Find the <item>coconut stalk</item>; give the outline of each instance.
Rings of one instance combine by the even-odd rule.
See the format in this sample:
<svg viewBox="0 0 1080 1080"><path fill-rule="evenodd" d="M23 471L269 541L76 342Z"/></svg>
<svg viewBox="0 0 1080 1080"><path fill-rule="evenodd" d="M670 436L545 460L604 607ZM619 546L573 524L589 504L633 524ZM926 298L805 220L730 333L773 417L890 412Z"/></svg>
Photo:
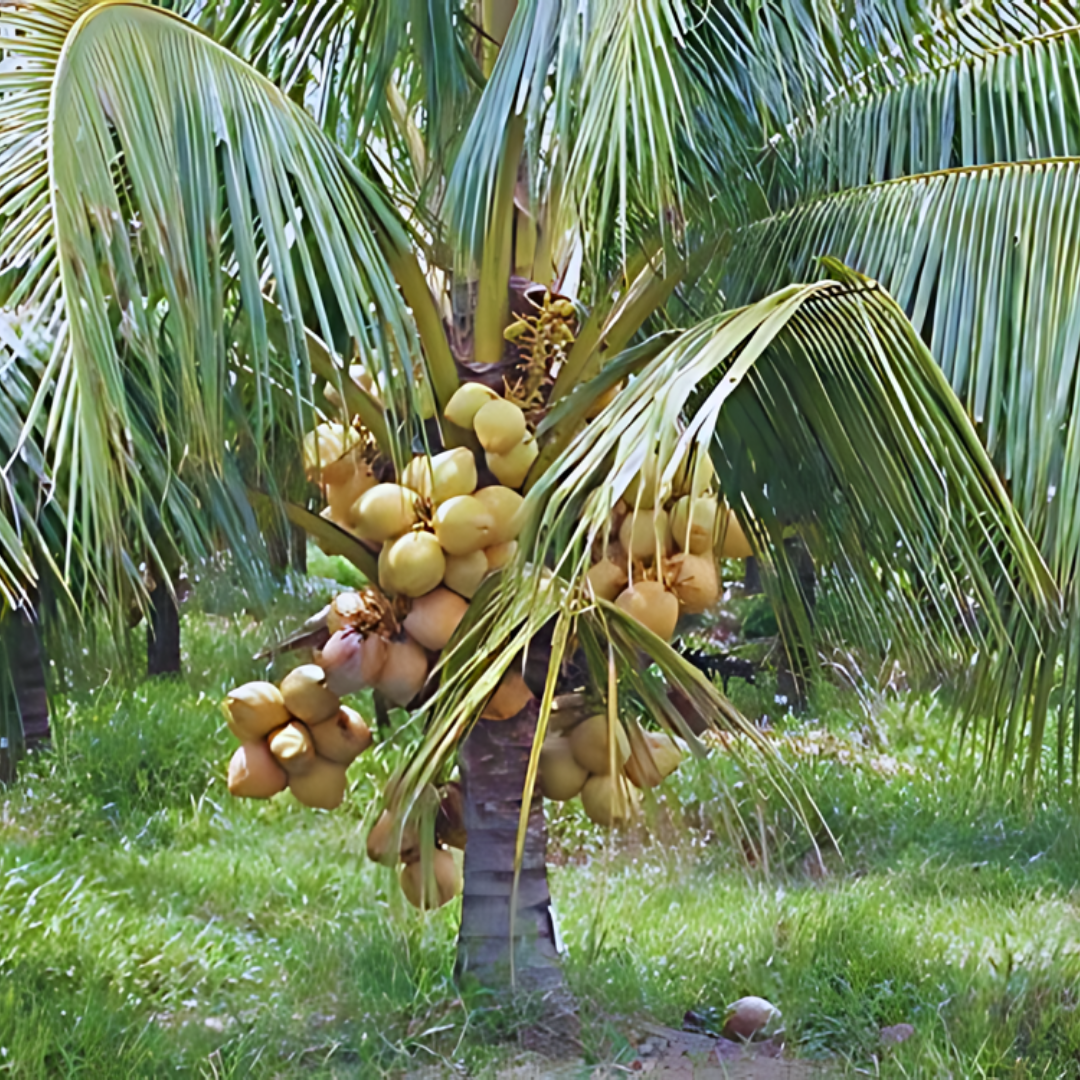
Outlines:
<svg viewBox="0 0 1080 1080"><path fill-rule="evenodd" d="M514 987L529 991L547 991L563 989L563 973L558 961L546 871L546 830L540 791L533 792L516 897L516 910L511 910L518 825L538 714L538 703L534 700L512 718L504 721L478 720L460 751L459 762L467 839L464 867L464 889L455 974L458 979L475 980L486 987L510 986L512 969Z"/></svg>

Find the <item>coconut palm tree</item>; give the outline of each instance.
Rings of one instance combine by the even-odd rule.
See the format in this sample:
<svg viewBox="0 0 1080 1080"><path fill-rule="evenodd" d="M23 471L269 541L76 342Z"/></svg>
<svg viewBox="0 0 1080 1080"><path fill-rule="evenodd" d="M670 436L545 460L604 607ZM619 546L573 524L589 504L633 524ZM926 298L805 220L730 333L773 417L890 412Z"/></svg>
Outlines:
<svg viewBox="0 0 1080 1080"><path fill-rule="evenodd" d="M456 761L463 779L468 837L459 967L489 982L556 983L536 772L556 703L576 694L633 733L645 717L697 743L687 717L744 731L746 747L768 753L715 686L661 637L584 585L617 503L651 469L662 502L706 459L761 559L793 653L830 628L802 607L784 539L797 532L811 552L849 635L902 658L912 671L961 671L981 659L991 724L1016 713L1005 687L1037 723L1048 692L1044 648L1057 611L1057 589L961 403L911 322L952 327L949 374L958 375L957 326L986 342L1002 337L960 261L977 258L969 215L985 211L978 243L990 246L1009 206L1024 203L1063 252L1071 216L1044 181L961 210L936 192L960 173L905 185L868 187L904 168L953 166L955 156L1055 149L1072 134L1061 88L1071 70L1049 43L1033 67L1018 59L1000 86L1023 88L1026 128L1000 136L984 59L1044 28L1071 26L1067 4L868 2L856 8L822 0L720 5L679 0L508 0L391 4L370 0L151 5L134 0L27 0L4 11L0 81L0 205L11 308L29 313L52 350L23 421L38 437L68 530L67 561L115 604L143 556L152 566L211 541L202 493L240 476L252 491L280 492L273 461L322 415L362 425L388 475L399 476L414 454L478 443L442 413L463 380L513 388L526 404L537 442L516 556L480 589L414 716L422 734L387 800L399 823ZM853 242L837 253L830 232L862 225L866 248L897 260L925 206L942 219L908 275L883 262L896 303ZM372 550L300 506L288 512L378 580ZM508 720L479 719L509 673L521 672L527 700ZM26 588L25 543L1 533L0 585ZM974 386L1028 384L991 345ZM916 288L929 250L949 267L950 292ZM1043 284L1046 307L1067 342L1066 289ZM955 120L971 91L985 111L970 130ZM784 797L798 793L777 764L770 772Z"/></svg>

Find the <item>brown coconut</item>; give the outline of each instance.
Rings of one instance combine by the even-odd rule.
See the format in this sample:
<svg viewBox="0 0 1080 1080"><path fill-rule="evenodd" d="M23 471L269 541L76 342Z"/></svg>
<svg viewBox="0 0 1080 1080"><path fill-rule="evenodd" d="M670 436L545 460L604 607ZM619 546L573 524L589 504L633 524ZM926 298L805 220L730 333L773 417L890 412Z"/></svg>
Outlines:
<svg viewBox="0 0 1080 1080"><path fill-rule="evenodd" d="M270 735L268 741L269 748L273 756L290 777L304 773L314 766L315 758L315 749L308 729L304 723L293 720Z"/></svg>
<svg viewBox="0 0 1080 1080"><path fill-rule="evenodd" d="M395 834L396 823L389 810L384 811L368 833L366 848L368 857L371 861L392 866L402 862L412 862L419 858L419 836L415 826L408 822L401 831L397 853L393 852L391 844Z"/></svg>
<svg viewBox="0 0 1080 1080"><path fill-rule="evenodd" d="M516 671L509 671L503 677L481 714L482 719L498 721L506 720L518 714L534 697L525 682L521 674Z"/></svg>
<svg viewBox="0 0 1080 1080"><path fill-rule="evenodd" d="M580 793L590 773L575 760L569 738L560 734L546 739L541 750L539 769L539 787L544 796L557 801L567 801Z"/></svg>
<svg viewBox="0 0 1080 1080"><path fill-rule="evenodd" d="M679 599L657 581L638 580L616 597L615 604L662 639L669 642L674 633L679 617Z"/></svg>
<svg viewBox="0 0 1080 1080"><path fill-rule="evenodd" d="M722 526L721 545L721 556L727 558L746 558L754 556L754 550L734 511L729 509L727 513L726 524Z"/></svg>
<svg viewBox="0 0 1080 1080"><path fill-rule="evenodd" d="M393 704L404 707L418 695L426 679L428 671L428 659L424 649L411 638L406 637L389 643L386 663L376 689Z"/></svg>
<svg viewBox="0 0 1080 1080"><path fill-rule="evenodd" d="M340 707L340 698L328 688L326 672L317 664L306 664L292 670L281 681L281 694L286 708L292 716L309 724L320 723L336 715Z"/></svg>
<svg viewBox="0 0 1080 1080"><path fill-rule="evenodd" d="M465 849L467 838L464 815L464 801L460 784L450 781L443 790L435 823L435 835L438 842L461 850Z"/></svg>
<svg viewBox="0 0 1080 1080"><path fill-rule="evenodd" d="M658 555L663 556L669 554L672 547L670 526L667 512L662 509L646 510L640 509L625 516L619 532L620 546L634 558L646 561L654 559Z"/></svg>
<svg viewBox="0 0 1080 1080"><path fill-rule="evenodd" d="M244 684L230 691L225 699L224 706L228 725L235 736L243 742L255 742L265 737L270 731L287 723L290 717L279 689L272 683L264 681L255 681Z"/></svg>
<svg viewBox="0 0 1080 1080"><path fill-rule="evenodd" d="M606 557L601 559L590 568L586 575L587 586L592 595L600 599L613 602L629 582L626 570L611 559Z"/></svg>
<svg viewBox="0 0 1080 1080"><path fill-rule="evenodd" d="M402 868L399 879L402 890L410 904L423 910L430 910L445 904L461 892L462 878L452 855L445 850L436 848L432 854L431 867L432 874L426 877L424 873L424 860L409 863Z"/></svg>
<svg viewBox="0 0 1080 1080"><path fill-rule="evenodd" d="M700 614L715 606L720 599L720 582L716 565L711 554L705 555L678 554L665 562L665 574L668 587L677 596L682 611L689 614Z"/></svg>
<svg viewBox="0 0 1080 1080"><path fill-rule="evenodd" d="M333 634L323 649L316 653L315 660L326 673L326 688L338 696L356 693L375 684L385 663L386 653L386 641L376 633L362 634L355 630L345 629Z"/></svg>
<svg viewBox="0 0 1080 1080"><path fill-rule="evenodd" d="M301 774L289 774L289 788L297 799L307 807L329 810L336 808L343 801L347 788L346 766L316 756L311 767Z"/></svg>
<svg viewBox="0 0 1080 1080"><path fill-rule="evenodd" d="M440 587L416 599L403 623L405 631L423 647L434 652L439 652L447 645L468 609L467 601L448 588Z"/></svg>
<svg viewBox="0 0 1080 1080"><path fill-rule="evenodd" d="M317 754L328 761L347 766L372 745L372 734L369 727L357 711L343 705L336 717L311 727L310 736Z"/></svg>
<svg viewBox="0 0 1080 1080"><path fill-rule="evenodd" d="M570 747L576 762L591 774L606 775L611 771L612 762L609 719L606 714L596 714L579 723L569 734ZM617 721L614 726L615 735L614 764L616 770L620 770L630 754L630 744L624 728Z"/></svg>
<svg viewBox="0 0 1080 1080"><path fill-rule="evenodd" d="M631 753L624 767L626 775L638 788L651 788L656 786L677 769L682 759L682 752L674 741L667 735L655 732L630 731Z"/></svg>
<svg viewBox="0 0 1080 1080"><path fill-rule="evenodd" d="M272 754L266 741L244 743L234 753L230 761L228 771L228 788L231 794L238 797L267 799L283 790L287 784L287 774Z"/></svg>
<svg viewBox="0 0 1080 1080"><path fill-rule="evenodd" d="M685 496L677 500L672 509L670 520L672 537L676 546L682 551L697 555L701 555L712 551L716 539L719 504L714 497L706 495L696 498Z"/></svg>

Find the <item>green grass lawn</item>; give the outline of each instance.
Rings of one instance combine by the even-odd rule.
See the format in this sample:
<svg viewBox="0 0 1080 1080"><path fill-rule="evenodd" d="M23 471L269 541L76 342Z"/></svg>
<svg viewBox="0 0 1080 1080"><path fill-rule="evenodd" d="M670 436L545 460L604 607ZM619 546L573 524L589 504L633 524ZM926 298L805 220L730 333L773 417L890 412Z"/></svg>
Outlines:
<svg viewBox="0 0 1080 1080"><path fill-rule="evenodd" d="M348 804L332 814L305 810L286 794L266 804L232 800L223 782L232 743L215 704L230 686L263 670L249 659L287 616L306 613L318 603L318 589L298 591L265 623L194 612L185 617L185 680L137 683L97 670L57 697L55 751L34 761L19 786L0 797L0 1069L21 1077L205 1077L378 1076L436 1066L450 1075L486 1075L519 1055L513 1015L481 995L462 1001L451 980L457 903L426 917L407 907L390 872L365 861L363 825L400 750L388 743L359 759ZM773 797L756 812L738 769L720 753L685 765L645 808L651 825L611 841L569 806L554 811L552 889L566 946L568 979L580 1002L585 1061L630 1062L626 1035L642 1017L678 1027L685 1009L721 1006L744 993L760 993L782 1006L793 1053L830 1062L836 1074L940 1077L1080 1077L1080 834L1074 813L1050 800L1026 808L1000 797L979 799L942 764L940 714L922 704L905 714L894 703L877 720L888 747L862 747L862 719L834 694L820 722L802 721L819 753L791 755L843 853L825 850L823 871L807 833ZM764 840L748 866L728 832L736 808ZM916 1038L885 1053L878 1041L881 1026L913 1023Z"/></svg>

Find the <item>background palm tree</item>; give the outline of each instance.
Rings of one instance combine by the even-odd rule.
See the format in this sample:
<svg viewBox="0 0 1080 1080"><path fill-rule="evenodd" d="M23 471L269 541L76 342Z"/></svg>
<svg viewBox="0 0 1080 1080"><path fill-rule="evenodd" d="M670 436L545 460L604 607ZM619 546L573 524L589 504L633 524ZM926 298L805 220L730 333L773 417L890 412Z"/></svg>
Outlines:
<svg viewBox="0 0 1080 1080"><path fill-rule="evenodd" d="M651 445L669 487L685 453L710 455L723 491L756 541L788 641L812 643L828 621L810 626L782 540L797 528L844 617L844 632L920 671L962 671L981 658L984 716L1013 718L1003 750L1018 745L1022 715L1035 753L1053 676L1044 645L1056 626L1056 588L956 396L902 310L879 285L824 254L886 279L925 327L930 304L897 268L914 215L892 188L844 194L902 162L940 164L987 142L954 121L968 99L937 71L979 71L978 89L993 96L980 56L1072 17L1067 5L868 3L857 8L814 0L726 6L655 0L388 3L239 3L166 9L137 2L39 0L5 12L0 99L0 193L9 307L28 313L51 351L22 419L37 439L67 532L59 559L85 592L113 606L140 587L139 562L166 576L173 551L192 555L227 537L243 555L241 484L279 495L287 486L275 464L332 405L363 422L397 471L416 449L467 441L467 433L423 418L447 402L462 376L494 379L537 358L506 342L507 325L552 289L575 302L572 341L542 389L541 455L528 480L530 520L514 563L480 593L421 715L424 733L390 801L401 813L446 772L500 677L524 656L536 700L501 730L481 722L462 755L470 829L460 963L489 979L509 957L537 984L557 979L542 941L548 929L542 822L533 792L539 749L565 666L616 715L620 700L694 740L668 689L707 722L742 723L716 687L672 648L582 588L590 548ZM1004 84L1025 87L1038 131L1063 140L1069 112L1056 87L1072 71L1049 46ZM935 317L992 338L994 304L973 307L975 275L954 273L934 304ZM1063 251L1072 219L1044 183L1012 188L998 209L1024 202ZM960 213L928 243L938 261L977 257L966 215ZM29 584L28 540L4 533L0 582L15 596ZM872 238L865 246L897 261L880 266L813 225L828 220ZM1028 384L988 345L990 386ZM937 186L960 182L951 174L903 187L933 207ZM372 574L372 556L342 534L333 539ZM518 951L508 954L514 881L519 891ZM582 427L590 406L626 382L596 420ZM351 362L366 369L376 394L347 378ZM989 246L1002 215L989 214L977 235ZM1070 295L1046 286L1058 299L1038 311L1057 318ZM1048 345L1039 363L1062 363Z"/></svg>

